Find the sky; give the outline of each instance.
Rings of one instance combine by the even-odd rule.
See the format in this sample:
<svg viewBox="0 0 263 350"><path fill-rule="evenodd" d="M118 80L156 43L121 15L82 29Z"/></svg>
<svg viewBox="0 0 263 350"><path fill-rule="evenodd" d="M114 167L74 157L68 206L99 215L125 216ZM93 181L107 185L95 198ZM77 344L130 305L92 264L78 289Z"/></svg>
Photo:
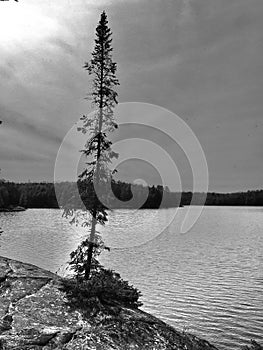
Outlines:
<svg viewBox="0 0 263 350"><path fill-rule="evenodd" d="M117 62L120 85L118 89L120 106L116 107L116 118L119 123L138 121L138 115L147 128L137 132L132 126L121 128L113 138L117 150L124 155L125 162L120 164L118 177L128 181L142 179L147 183L159 183L161 178L171 189L177 189L180 182L183 190L190 190L193 186L193 170L199 158L194 156L197 147L193 140L195 135L204 153L209 172L209 190L223 192L263 188L263 93L263 0L257 0L40 0L22 0L18 2L10 1L0 2L0 118L3 122L0 128L0 157L1 177L15 181L53 181L55 165L58 153L68 134L75 126L81 116L91 111L90 102L84 99L90 89L90 79L82 64L89 60L94 46L94 33L102 10L106 11L113 36L113 59ZM69 172L70 162L65 158L61 179L66 179ZM174 136L181 125L176 116L184 122L185 132ZM75 147L68 147L72 140L68 141L66 156L76 151ZM171 131L173 137L161 134L165 130ZM124 140L121 145L116 144L118 139ZM194 135L187 134L189 127Z"/></svg>

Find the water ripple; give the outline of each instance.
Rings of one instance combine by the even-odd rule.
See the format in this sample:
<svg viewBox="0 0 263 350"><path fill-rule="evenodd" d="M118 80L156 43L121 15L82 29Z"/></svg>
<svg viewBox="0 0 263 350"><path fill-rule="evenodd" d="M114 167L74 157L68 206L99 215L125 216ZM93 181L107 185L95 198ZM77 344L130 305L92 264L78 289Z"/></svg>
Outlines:
<svg viewBox="0 0 263 350"><path fill-rule="evenodd" d="M180 210L171 225L158 236L158 231L173 214L173 209L161 210L143 210L136 213L127 211L114 211L108 223L103 230L103 235L108 245L121 247L104 254L101 259L103 264L120 272L122 276L142 291L145 310L154 314L178 329L184 330L205 338L221 349L236 350L249 343L252 338L263 344L263 232L263 221L262 208L220 207L206 207L199 221L188 234L179 234L184 209ZM0 225L5 231L0 237L0 254L36 264L54 272L64 266L69 257L69 253L75 248L85 234L84 230L73 228L62 218L60 210L29 210L19 213L0 213ZM126 248L129 241L138 243L137 247Z"/></svg>

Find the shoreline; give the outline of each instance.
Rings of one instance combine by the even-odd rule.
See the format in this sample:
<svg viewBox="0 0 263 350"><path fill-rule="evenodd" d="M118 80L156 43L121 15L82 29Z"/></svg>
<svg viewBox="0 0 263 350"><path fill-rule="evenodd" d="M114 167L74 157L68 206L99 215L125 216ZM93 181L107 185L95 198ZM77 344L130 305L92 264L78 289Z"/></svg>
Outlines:
<svg viewBox="0 0 263 350"><path fill-rule="evenodd" d="M217 350L217 348L208 342L193 335L178 331L158 318L139 309L131 309L122 307L118 315L112 316L101 313L97 318L85 317L78 311L69 309L65 301L65 294L60 290L61 282L61 277L53 273L33 265L0 256L0 343L5 350L18 349L26 349L31 345L30 349L40 349L46 345L50 349L79 349L84 340L87 349L96 348L97 344L101 344L100 349L138 349L143 350L166 349Z"/></svg>

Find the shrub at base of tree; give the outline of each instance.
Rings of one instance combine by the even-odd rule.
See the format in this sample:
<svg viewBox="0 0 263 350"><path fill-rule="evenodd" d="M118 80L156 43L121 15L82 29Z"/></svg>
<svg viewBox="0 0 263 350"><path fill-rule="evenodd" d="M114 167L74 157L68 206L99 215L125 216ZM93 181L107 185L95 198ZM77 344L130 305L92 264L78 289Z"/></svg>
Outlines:
<svg viewBox="0 0 263 350"><path fill-rule="evenodd" d="M120 275L112 270L101 268L99 271L93 272L92 276L89 280L81 279L77 279L76 277L63 279L61 289L66 293L69 305L74 309L79 309L86 317L95 316L100 312L107 314L118 314L122 307L136 309L143 304L138 300L142 293L126 281L122 279Z"/></svg>

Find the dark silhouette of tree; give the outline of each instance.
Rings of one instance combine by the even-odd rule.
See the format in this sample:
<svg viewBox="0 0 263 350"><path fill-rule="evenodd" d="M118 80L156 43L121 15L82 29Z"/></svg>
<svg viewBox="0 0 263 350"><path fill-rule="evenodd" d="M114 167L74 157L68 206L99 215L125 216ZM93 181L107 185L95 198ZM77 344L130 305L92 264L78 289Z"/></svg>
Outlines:
<svg viewBox="0 0 263 350"><path fill-rule="evenodd" d="M111 142L108 138L107 133L118 127L113 118L113 109L117 102L117 93L114 88L119 84L116 74L117 65L112 60L112 55L111 38L112 34L108 24L106 13L102 12L100 20L96 30L95 47L92 53L92 57L90 61L85 63L84 67L92 77L92 88L88 96L96 110L92 116L85 115L81 118L83 126L78 129L83 133L92 135L86 143L82 154L88 158L87 166L79 177L79 186L81 190L82 199L88 198L89 200L85 202L86 210L91 214L91 223L84 219L82 225L86 226L91 225L89 237L81 243L77 249L71 253L71 264L77 275L89 280L93 268L96 268L97 261L95 258L104 247L100 236L96 230L97 223L104 224L107 220L107 213L105 205L100 202L102 198L105 200L107 196L107 185L111 178L111 173L107 165L113 158L118 156L111 148ZM70 201L65 209L65 215L73 215L72 222L78 222L79 217L77 212L73 210Z"/></svg>

